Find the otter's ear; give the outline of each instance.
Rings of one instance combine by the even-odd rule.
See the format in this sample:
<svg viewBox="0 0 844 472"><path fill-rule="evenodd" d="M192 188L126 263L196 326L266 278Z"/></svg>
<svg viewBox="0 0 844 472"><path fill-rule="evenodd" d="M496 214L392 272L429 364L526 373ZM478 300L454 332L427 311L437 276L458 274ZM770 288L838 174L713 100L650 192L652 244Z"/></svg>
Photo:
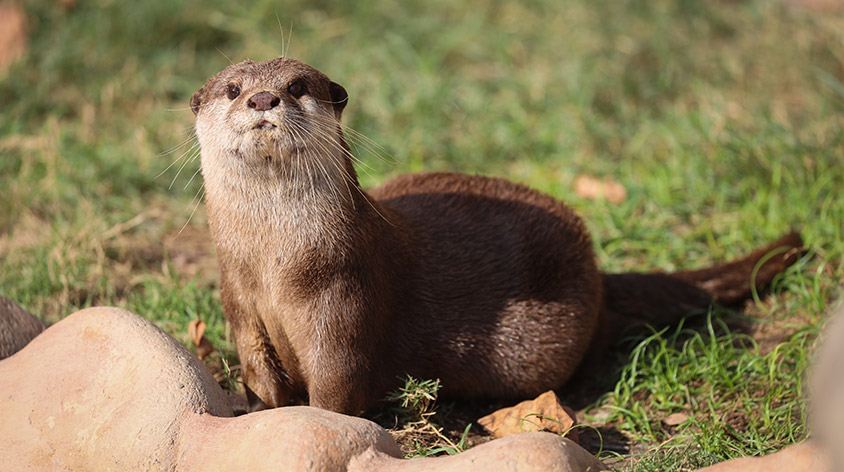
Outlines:
<svg viewBox="0 0 844 472"><path fill-rule="evenodd" d="M193 94L190 101L190 107L194 114L198 114L202 101L202 95L203 97L205 86Z"/></svg>
<svg viewBox="0 0 844 472"><path fill-rule="evenodd" d="M331 102L337 116L339 117L344 109L348 102L348 95L345 89L340 85L332 81L329 85L329 90Z"/></svg>

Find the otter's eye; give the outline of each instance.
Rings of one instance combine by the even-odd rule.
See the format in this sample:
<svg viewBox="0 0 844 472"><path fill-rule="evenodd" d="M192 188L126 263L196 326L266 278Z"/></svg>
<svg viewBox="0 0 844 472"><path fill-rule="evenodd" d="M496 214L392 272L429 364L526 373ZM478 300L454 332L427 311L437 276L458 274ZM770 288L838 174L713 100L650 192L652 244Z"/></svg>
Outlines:
<svg viewBox="0 0 844 472"><path fill-rule="evenodd" d="M231 100L233 100L239 96L241 92L240 86L236 84L228 84L226 87L226 93L227 97Z"/></svg>
<svg viewBox="0 0 844 472"><path fill-rule="evenodd" d="M302 79L297 79L291 83L288 87L288 91L294 98L299 98L307 93L307 87Z"/></svg>

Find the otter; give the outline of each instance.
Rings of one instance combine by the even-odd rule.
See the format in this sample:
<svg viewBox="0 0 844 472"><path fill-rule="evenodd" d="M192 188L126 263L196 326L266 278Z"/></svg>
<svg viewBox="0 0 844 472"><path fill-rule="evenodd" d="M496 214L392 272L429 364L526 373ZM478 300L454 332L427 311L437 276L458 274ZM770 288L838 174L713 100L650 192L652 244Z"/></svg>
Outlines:
<svg viewBox="0 0 844 472"><path fill-rule="evenodd" d="M793 233L739 260L700 270L669 273L604 274L599 270L589 234L581 218L565 204L525 186L498 178L448 173L427 173L401 176L367 192L360 186L340 120L349 97L345 89L311 66L286 57L263 62L245 61L228 67L208 80L191 98L201 155L209 224L219 260L222 305L234 335L246 391L254 406L279 407L298 401L342 413L358 415L384 397L405 375L442 380L443 393L453 397L523 398L563 386L589 353L598 350L614 327L634 323L667 324L711 303L734 304L746 299L756 287L763 287L797 258L793 250L803 244Z"/></svg>

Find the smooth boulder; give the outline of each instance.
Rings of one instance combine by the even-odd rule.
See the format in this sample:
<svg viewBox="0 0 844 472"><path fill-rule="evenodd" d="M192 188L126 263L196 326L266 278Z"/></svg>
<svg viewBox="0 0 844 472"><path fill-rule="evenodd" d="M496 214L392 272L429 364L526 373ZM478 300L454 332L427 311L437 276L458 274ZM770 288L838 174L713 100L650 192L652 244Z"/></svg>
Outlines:
<svg viewBox="0 0 844 472"><path fill-rule="evenodd" d="M591 454L572 441L555 434L543 432L530 432L517 434L494 440L452 456L405 460L393 458L372 450L352 459L348 468L348 472L459 472L476 470L486 472L498 471L515 472L594 472L608 470L602 463Z"/></svg>
<svg viewBox="0 0 844 472"><path fill-rule="evenodd" d="M174 470L181 426L188 416L209 413L219 416L231 416L231 410L219 387L204 367L198 364L191 354L167 335L147 321L124 310L109 308L91 308L78 312L51 326L15 355L0 362L0 418L0 435L4 440L4 447L0 449L0 462L16 470L27 468L65 470Z"/></svg>
<svg viewBox="0 0 844 472"><path fill-rule="evenodd" d="M832 315L820 338L821 346L811 370L809 396L810 404L809 421L813 439L828 456L833 470L844 470L844 378L841 374L844 363L844 303Z"/></svg>
<svg viewBox="0 0 844 472"><path fill-rule="evenodd" d="M570 441L548 433L530 433L493 441L455 456L412 460L401 459L398 446L386 430L367 420L307 407L289 407L262 411L234 418L225 394L201 362L176 341L144 319L117 308L90 308L76 313L50 327L17 354L0 362L0 416L0 438L4 439L0 462L12 470L240 470L343 471L347 470L446 471L482 468L486 471L544 471L605 470L593 456Z"/></svg>
<svg viewBox="0 0 844 472"><path fill-rule="evenodd" d="M723 462L700 470L697 472L831 472L835 469L830 468L827 459L817 446L810 441L790 446L770 455L758 457L745 457Z"/></svg>

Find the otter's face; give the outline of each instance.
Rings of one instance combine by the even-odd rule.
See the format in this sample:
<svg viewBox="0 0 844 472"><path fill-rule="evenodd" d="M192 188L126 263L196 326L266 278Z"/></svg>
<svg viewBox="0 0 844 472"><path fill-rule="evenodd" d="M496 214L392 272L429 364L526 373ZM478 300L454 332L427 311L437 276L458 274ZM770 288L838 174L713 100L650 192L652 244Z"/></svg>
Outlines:
<svg viewBox="0 0 844 472"><path fill-rule="evenodd" d="M243 168L277 170L298 167L310 169L315 167L314 160L324 167L343 156L343 146L339 124L342 111L348 100L346 91L317 70L296 60L280 58L264 62L247 61L232 65L210 79L191 99L191 107L196 115L196 131L202 149L204 173L208 165L222 169Z"/></svg>

